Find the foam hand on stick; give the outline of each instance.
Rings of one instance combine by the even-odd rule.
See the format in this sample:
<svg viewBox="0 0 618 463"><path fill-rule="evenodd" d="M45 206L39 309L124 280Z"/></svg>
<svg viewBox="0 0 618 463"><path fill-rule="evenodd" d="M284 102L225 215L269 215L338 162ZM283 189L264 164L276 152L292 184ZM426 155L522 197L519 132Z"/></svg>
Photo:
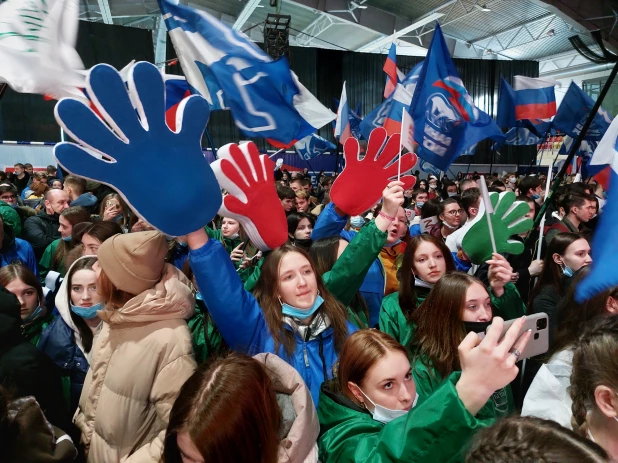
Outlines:
<svg viewBox="0 0 618 463"><path fill-rule="evenodd" d="M278 197L274 184L274 169L275 163L265 155L261 155L256 145L252 141L240 145L232 144L225 145L218 150L219 159L212 163L211 166L222 188L226 189L229 194L224 197L219 214L239 221L253 244L262 251L273 249L284 244L288 237L287 232L287 221L283 207Z"/></svg>
<svg viewBox="0 0 618 463"><path fill-rule="evenodd" d="M221 204L221 191L214 174L202 152L201 141L210 113L208 104L204 98L195 95L182 100L177 111L176 131L172 131L165 123L165 88L161 74L153 64L138 61L129 71L128 90L117 70L106 64L94 66L87 77L86 89L103 122L88 105L71 98L62 99L55 107L55 116L62 129L80 144L64 142L55 146L54 155L61 166L73 174L106 184L117 190L135 212L146 221L164 233L174 236L184 235L201 227L213 218ZM154 188L151 180L167 173L166 181Z"/></svg>
<svg viewBox="0 0 618 463"><path fill-rule="evenodd" d="M380 198L385 187L393 180L397 179L399 168L403 172L408 172L415 164L418 158L415 154L409 153L401 157L400 161L394 162L400 153L400 134L395 134L388 138L385 128L376 128L371 133L364 158L360 160L360 147L358 142L355 138L351 137L346 140L344 147L345 167L334 183L331 189L331 198L338 208L346 214L351 216L358 215L370 209ZM403 182L403 189L410 189L415 184L415 177L411 175L405 175L399 179Z"/></svg>

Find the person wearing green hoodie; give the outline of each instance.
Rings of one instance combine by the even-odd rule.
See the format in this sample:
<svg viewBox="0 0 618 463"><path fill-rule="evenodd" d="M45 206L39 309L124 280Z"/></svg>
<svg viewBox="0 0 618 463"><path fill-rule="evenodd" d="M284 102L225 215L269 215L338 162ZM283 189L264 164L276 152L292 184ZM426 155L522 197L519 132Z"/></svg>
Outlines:
<svg viewBox="0 0 618 463"><path fill-rule="evenodd" d="M500 314L492 307L491 298L486 288L480 280L462 272L453 272L442 277L434 287L428 297L413 314L412 320L416 327L413 340L408 350L413 354L414 375L417 387L424 395L435 391L450 374L461 369L462 361L459 356L458 347L468 332L484 333L491 324L493 317ZM505 290L505 282L511 281L512 269L507 260L498 254L493 254L492 259L488 261L490 268L489 273L490 289L496 297L510 297ZM515 407L510 385L495 391L492 397L491 404L496 417L506 416L514 411ZM511 313L505 319L522 318L523 311L517 314Z"/></svg>
<svg viewBox="0 0 618 463"><path fill-rule="evenodd" d="M241 227L238 221L228 217L224 217L222 220L220 229L213 229L209 227L205 227L208 237L220 241L224 246L229 255L244 241L241 237Z"/></svg>
<svg viewBox="0 0 618 463"><path fill-rule="evenodd" d="M318 413L320 423L319 458L323 463L338 462L389 462L444 463L461 461L469 441L478 430L493 425L495 418L487 402L494 390L504 387L515 378L518 370L515 364L518 358L511 352L522 351L529 339L529 332L519 337L524 320L516 322L499 343L504 321L497 317L488 334L482 341L476 333L469 333L459 346L461 358L461 372L451 373L430 395L420 390L411 369L406 349L390 336L377 330L360 330L348 338L342 349L336 378L322 385Z"/></svg>
<svg viewBox="0 0 618 463"><path fill-rule="evenodd" d="M455 270L456 266L450 251L443 241L429 234L422 234L412 238L405 251L401 268L398 275L400 283L399 291L384 298L380 311L380 330L389 334L409 349L414 336L415 325L412 319L413 314L427 297L434 286L444 275ZM490 288L489 292L491 301L498 315L508 320L523 315L525 311L525 307L513 283L503 284L497 284L505 289L499 292L500 297Z"/></svg>

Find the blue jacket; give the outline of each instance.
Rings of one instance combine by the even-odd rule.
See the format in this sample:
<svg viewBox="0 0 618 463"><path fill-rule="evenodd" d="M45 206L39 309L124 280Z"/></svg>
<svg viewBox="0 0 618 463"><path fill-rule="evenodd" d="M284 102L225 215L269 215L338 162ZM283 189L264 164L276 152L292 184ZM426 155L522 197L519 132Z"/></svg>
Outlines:
<svg viewBox="0 0 618 463"><path fill-rule="evenodd" d="M42 333L37 347L51 358L58 368L63 380L63 389L69 401L71 415L77 409L84 382L89 366L88 362L84 354L77 345L73 329L71 329L60 315L53 320Z"/></svg>
<svg viewBox="0 0 618 463"><path fill-rule="evenodd" d="M78 206L83 207L91 211L96 204L98 200L96 196L89 192L85 192L69 204L72 206Z"/></svg>
<svg viewBox="0 0 618 463"><path fill-rule="evenodd" d="M320 385L327 379L332 378L332 369L338 358L334 341L334 330L330 326L317 337L306 342L295 332L296 347L292 355L288 356L283 348L275 349L273 337L269 331L261 309L253 295L245 290L233 264L222 244L211 238L202 248L190 251L189 257L193 271L205 303L224 340L233 350L251 355L264 352L275 353L296 369L301 375L310 390L314 403L318 402ZM348 330L350 334L357 329L348 322Z"/></svg>
<svg viewBox="0 0 618 463"><path fill-rule="evenodd" d="M376 327L379 323L380 308L384 297L385 282L385 276L383 267L379 258L376 258L369 270L360 289L360 293L368 307L370 318L369 322L371 327ZM324 238L339 235L349 243L358 232L344 230L348 217L339 215L334 208L334 203L329 203L319 216L312 233L312 240L315 241Z"/></svg>
<svg viewBox="0 0 618 463"><path fill-rule="evenodd" d="M15 243L7 250L0 253L0 268L10 264L18 262L23 264L37 276L38 276L38 266L36 257L33 248L27 241L15 237Z"/></svg>

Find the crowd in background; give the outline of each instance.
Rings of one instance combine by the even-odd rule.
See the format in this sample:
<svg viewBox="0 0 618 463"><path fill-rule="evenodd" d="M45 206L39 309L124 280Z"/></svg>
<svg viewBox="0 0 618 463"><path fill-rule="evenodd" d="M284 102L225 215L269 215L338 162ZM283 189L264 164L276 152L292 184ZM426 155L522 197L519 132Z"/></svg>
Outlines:
<svg viewBox="0 0 618 463"><path fill-rule="evenodd" d="M603 188L593 181L581 183L568 176L547 205L539 257L539 229L509 238L524 243L523 254L495 254L485 264L473 265L462 246L463 238L482 210L481 177L475 172L454 178L416 175L414 187L404 190L402 182L391 181L374 207L358 216L347 217L331 200L330 192L337 175L277 170L275 187L287 220L289 241L269 252L258 251L236 219L221 216L187 236L171 237L161 234L126 206L120 194L107 186L59 171L53 166L36 173L30 164L16 164L11 174L0 173L0 462L261 462L577 462L618 462L618 287L577 305L574 292L592 264L590 241L605 202ZM512 192L528 206L526 217L536 218L544 202L546 177L511 173L485 175L489 192ZM522 362L519 357L531 334L519 335L528 314L548 314L549 352ZM516 320L502 337L504 320Z"/></svg>

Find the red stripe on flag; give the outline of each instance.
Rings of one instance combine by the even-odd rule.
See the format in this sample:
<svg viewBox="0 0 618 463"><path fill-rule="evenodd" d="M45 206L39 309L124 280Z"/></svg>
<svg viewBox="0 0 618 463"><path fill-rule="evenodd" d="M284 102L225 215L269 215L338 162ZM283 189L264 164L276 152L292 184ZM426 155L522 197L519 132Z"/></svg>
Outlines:
<svg viewBox="0 0 618 463"><path fill-rule="evenodd" d="M554 101L544 104L517 105L515 109L516 120L533 119L547 119L553 117L556 113L556 102Z"/></svg>

